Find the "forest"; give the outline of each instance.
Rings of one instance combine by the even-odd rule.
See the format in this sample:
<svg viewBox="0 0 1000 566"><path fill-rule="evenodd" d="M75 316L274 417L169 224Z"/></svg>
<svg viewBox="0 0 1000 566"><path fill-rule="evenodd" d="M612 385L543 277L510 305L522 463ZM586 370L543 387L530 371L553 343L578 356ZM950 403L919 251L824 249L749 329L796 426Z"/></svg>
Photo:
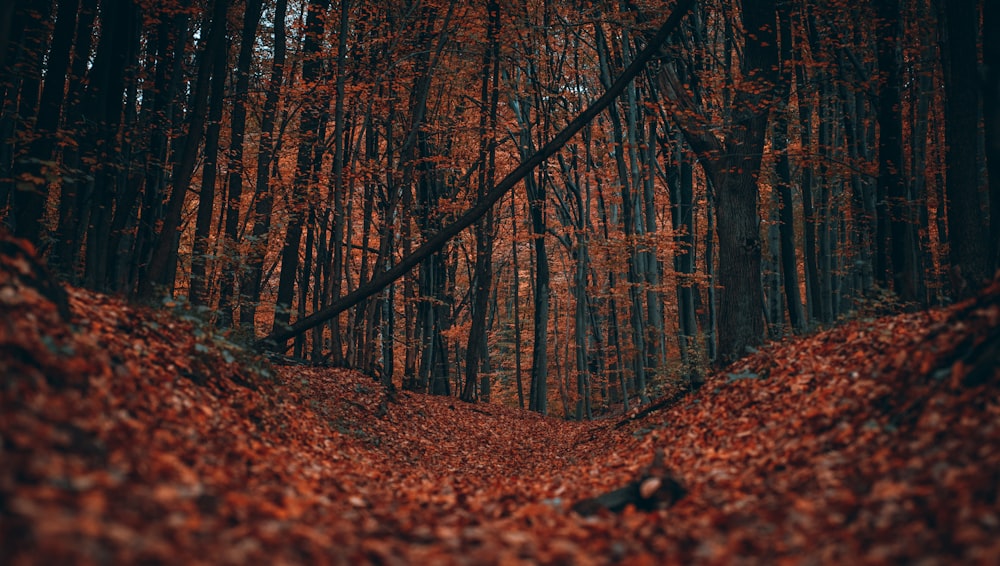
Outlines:
<svg viewBox="0 0 1000 566"><path fill-rule="evenodd" d="M0 564L387 564L993 564L1000 560L1000 12L994 0L383 0L17 0L0 4Z"/></svg>
<svg viewBox="0 0 1000 566"><path fill-rule="evenodd" d="M13 235L33 243L62 282L147 303L187 306L243 343L296 359L361 370L404 390L511 404L546 414L584 419L641 405L664 392L697 388L708 370L751 353L764 342L821 328L862 313L925 308L967 298L993 277L1000 231L997 114L1000 17L992 3L969 0L613 2L404 0L380 3L272 0L38 0L8 3L0 14L0 218Z"/></svg>

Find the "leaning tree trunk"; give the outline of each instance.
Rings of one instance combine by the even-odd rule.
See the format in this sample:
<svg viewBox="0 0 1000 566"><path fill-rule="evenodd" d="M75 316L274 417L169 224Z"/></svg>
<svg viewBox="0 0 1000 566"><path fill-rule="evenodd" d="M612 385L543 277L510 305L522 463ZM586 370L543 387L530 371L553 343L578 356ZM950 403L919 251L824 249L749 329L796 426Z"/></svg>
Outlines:
<svg viewBox="0 0 1000 566"><path fill-rule="evenodd" d="M277 331L258 341L256 345L261 348L273 348L287 339L326 321L368 297L377 293L410 271L428 256L441 249L446 243L481 217L502 197L510 191L544 161L551 157L623 92L628 83L636 77L674 31L694 4L694 0L680 0L669 17L651 37L643 49L610 88L540 148L495 185L485 197L410 253L406 253L393 267L376 275L372 279L345 296L335 300L325 308L296 323L286 330Z"/></svg>

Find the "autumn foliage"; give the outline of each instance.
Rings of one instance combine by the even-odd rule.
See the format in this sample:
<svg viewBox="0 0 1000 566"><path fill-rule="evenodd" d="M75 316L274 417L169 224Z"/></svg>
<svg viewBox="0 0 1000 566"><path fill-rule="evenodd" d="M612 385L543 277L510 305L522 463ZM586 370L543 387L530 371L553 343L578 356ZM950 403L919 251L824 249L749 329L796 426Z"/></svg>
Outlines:
<svg viewBox="0 0 1000 566"><path fill-rule="evenodd" d="M643 418L572 423L496 405L404 392L393 403L371 377L341 369L270 364L228 343L189 316L137 307L96 293L70 288L64 310L27 243L5 244L0 266L0 549L4 564L101 563L604 564L776 562L869 563L991 563L1000 558L1000 371L1000 284L950 309L876 319L859 319L814 336L773 345L707 379L703 389ZM629 504L620 514L602 510L586 519L570 509L574 503L625 485L647 469L656 449L687 493L671 507L644 512Z"/></svg>

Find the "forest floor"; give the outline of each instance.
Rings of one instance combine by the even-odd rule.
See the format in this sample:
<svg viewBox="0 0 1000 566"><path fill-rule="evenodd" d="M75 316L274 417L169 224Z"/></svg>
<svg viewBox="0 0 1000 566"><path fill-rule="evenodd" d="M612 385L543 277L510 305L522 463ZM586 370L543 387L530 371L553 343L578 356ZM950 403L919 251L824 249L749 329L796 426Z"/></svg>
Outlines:
<svg viewBox="0 0 1000 566"><path fill-rule="evenodd" d="M406 393L390 404L372 379L348 370L289 366L273 368L228 344L193 320L85 291L48 286L29 255L0 255L0 560L5 564L137 563L214 564L473 564L1000 563L1000 284L973 300L944 310L852 321L824 333L771 345L708 379L702 390L640 418L574 423L494 405ZM606 511L583 518L572 504L627 484L648 469L658 448L688 494L668 509Z"/></svg>

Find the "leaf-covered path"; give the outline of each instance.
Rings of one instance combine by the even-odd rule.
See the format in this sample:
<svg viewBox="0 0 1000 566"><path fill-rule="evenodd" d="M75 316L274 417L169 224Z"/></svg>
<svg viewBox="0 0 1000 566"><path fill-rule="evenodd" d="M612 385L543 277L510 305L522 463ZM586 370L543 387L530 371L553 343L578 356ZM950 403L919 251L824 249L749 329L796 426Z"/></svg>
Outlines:
<svg viewBox="0 0 1000 566"><path fill-rule="evenodd" d="M45 286L25 258L3 256L0 274L0 561L5 564L64 563L552 564L773 563L785 558L794 563L996 563L1000 558L1000 286L951 310L851 322L831 331L770 347L709 379L701 392L617 428L615 420L572 424L490 404L470 405L452 399L403 393L391 404L371 379L351 371L285 366L270 370L193 322L80 290L69 290L70 322L59 315L59 292ZM670 509L581 517L570 509L573 503L626 484L650 463L657 447L689 493Z"/></svg>

